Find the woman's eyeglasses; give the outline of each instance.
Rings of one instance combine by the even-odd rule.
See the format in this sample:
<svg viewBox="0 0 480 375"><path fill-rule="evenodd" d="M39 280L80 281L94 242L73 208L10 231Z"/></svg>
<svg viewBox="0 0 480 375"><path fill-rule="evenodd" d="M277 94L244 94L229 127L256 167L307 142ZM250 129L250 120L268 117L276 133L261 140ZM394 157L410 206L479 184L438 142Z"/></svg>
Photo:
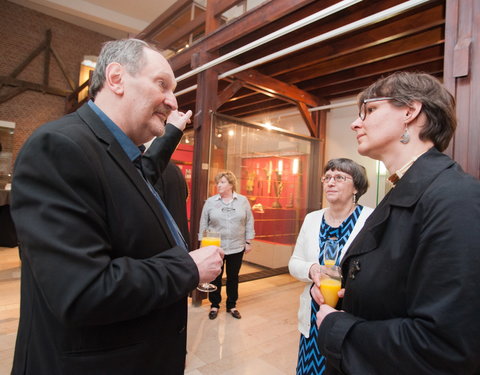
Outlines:
<svg viewBox="0 0 480 375"><path fill-rule="evenodd" d="M360 108L358 116L363 121L366 119L367 115L367 105L365 104L372 102L386 100L393 100L396 98L392 97L377 97L379 98L374 98L364 99Z"/></svg>
<svg viewBox="0 0 480 375"><path fill-rule="evenodd" d="M321 178L322 183L328 183L333 178L336 183L343 183L348 179L354 180L350 177L338 174L336 175L327 175L329 174L325 175Z"/></svg>

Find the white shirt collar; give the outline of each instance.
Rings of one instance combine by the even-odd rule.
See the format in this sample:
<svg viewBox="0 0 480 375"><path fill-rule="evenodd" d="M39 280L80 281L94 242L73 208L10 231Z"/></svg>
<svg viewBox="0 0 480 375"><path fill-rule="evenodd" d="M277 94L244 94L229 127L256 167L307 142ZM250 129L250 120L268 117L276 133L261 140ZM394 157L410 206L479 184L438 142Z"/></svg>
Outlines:
<svg viewBox="0 0 480 375"><path fill-rule="evenodd" d="M233 192L232 196L232 200L235 199L239 198L238 197L238 194L235 192ZM218 194L215 196L215 200L221 200L221 198L220 194Z"/></svg>

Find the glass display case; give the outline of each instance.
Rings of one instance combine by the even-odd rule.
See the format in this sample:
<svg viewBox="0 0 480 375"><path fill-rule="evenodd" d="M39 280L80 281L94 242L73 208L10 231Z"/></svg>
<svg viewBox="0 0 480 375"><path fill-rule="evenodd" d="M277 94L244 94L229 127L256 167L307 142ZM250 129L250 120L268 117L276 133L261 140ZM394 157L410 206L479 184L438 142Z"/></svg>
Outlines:
<svg viewBox="0 0 480 375"><path fill-rule="evenodd" d="M222 170L230 170L236 175L238 182L237 191L249 199L254 216L256 236L254 242L254 250L243 258L250 263L271 269L281 269L285 270L293 250L300 227L307 212L309 179L312 143L318 141L311 138L287 132L281 129L269 129L259 124L251 124L232 117L214 114L209 167L209 196L216 194L215 175Z"/></svg>

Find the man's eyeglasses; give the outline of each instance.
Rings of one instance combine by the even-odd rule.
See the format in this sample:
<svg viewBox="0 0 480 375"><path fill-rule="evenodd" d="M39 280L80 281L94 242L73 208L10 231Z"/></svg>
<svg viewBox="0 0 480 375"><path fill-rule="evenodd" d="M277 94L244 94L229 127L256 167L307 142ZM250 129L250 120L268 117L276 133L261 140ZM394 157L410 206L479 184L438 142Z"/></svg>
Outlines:
<svg viewBox="0 0 480 375"><path fill-rule="evenodd" d="M336 175L327 175L329 174L325 175L321 178L322 183L328 183L333 178L336 183L343 183L348 179L354 180L350 177L338 174Z"/></svg>
<svg viewBox="0 0 480 375"><path fill-rule="evenodd" d="M366 104L372 102L386 100L393 100L396 98L392 97L379 97L377 98L372 98L364 99L362 102L362 104L359 111L359 118L363 121L366 119L367 115L367 108Z"/></svg>

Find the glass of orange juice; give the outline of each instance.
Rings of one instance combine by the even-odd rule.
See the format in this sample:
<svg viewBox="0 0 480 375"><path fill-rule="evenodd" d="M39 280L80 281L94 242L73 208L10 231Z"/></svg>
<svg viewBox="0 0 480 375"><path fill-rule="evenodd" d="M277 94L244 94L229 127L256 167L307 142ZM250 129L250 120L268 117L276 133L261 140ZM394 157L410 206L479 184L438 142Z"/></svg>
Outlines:
<svg viewBox="0 0 480 375"><path fill-rule="evenodd" d="M200 247L213 246L211 245L220 247L221 245L221 237L220 233L214 232L209 230L205 230L203 234ZM199 290L206 293L214 291L218 288L213 284L206 282L200 284L197 288Z"/></svg>
<svg viewBox="0 0 480 375"><path fill-rule="evenodd" d="M323 256L323 262L326 267L325 267L320 279L320 290L325 300L325 303L332 307L336 306L338 302L338 292L341 288L341 274L340 269L337 265L339 257L340 249L337 238L330 238L325 241Z"/></svg>
<svg viewBox="0 0 480 375"><path fill-rule="evenodd" d="M338 240L335 238L330 238L325 241L323 256L324 265L328 267L331 267L336 265L338 260L340 251L339 252L339 247Z"/></svg>
<svg viewBox="0 0 480 375"><path fill-rule="evenodd" d="M327 271L321 274L320 280L320 284L319 288L325 300L326 304L332 307L336 307L339 298L338 296L338 292L341 288L341 277L340 268L337 266L332 266L331 268L327 269Z"/></svg>

